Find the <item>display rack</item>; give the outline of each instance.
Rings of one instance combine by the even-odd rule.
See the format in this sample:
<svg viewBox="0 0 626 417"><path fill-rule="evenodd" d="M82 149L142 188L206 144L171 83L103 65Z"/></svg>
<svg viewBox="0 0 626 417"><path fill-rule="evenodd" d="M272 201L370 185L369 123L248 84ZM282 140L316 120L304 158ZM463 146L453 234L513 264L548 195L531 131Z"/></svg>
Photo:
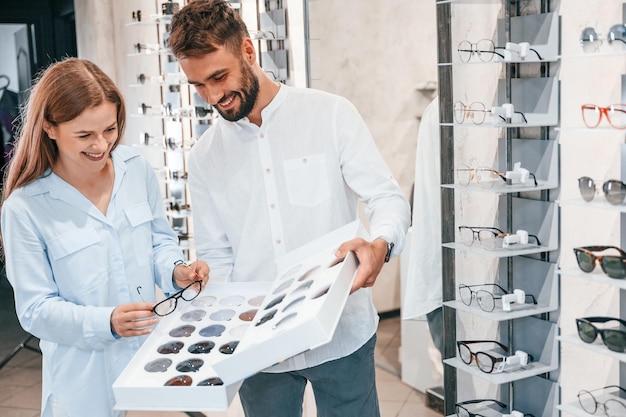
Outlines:
<svg viewBox="0 0 626 417"><path fill-rule="evenodd" d="M608 316L626 319L626 282L622 279L609 278L598 265L592 273L584 273L577 267L572 249L577 246L598 245L611 245L626 248L626 205L610 205L599 192L591 202L583 201L575 185L580 175L593 176L599 180L613 178L626 182L626 150L624 131L611 127L605 118L597 128L586 127L581 116L581 105L595 101L600 105L626 102L626 85L624 73L626 62L626 47L610 48L604 32L604 43L595 51L584 51L579 42L570 42L562 52L563 70L567 72L563 84L571 93L562 98L563 107L568 106L570 113L560 128L560 139L562 150L562 181L572 189L558 201L565 221L577 218L585 220L576 223L576 227L563 228L563 254L558 271L562 285L562 303L572 307L560 337L562 356L568 360L579 355L587 360L575 364L575 369L563 367L563 373L568 372L568 377L561 382L562 399L558 408L564 413L575 416L588 416L575 397L580 388L591 391L611 385L626 387L626 353L610 351L599 338L594 343L584 343L576 333L573 317L592 316ZM600 12L605 18L595 23L604 30L604 25L626 24L626 3L619 1L610 3L611 8ZM589 26L589 18L578 14L566 7L562 19L572 31L570 37L579 37L582 28ZM575 73L577 79L583 79L586 74L593 74L604 82L592 83L593 89L581 89L569 80ZM624 395L614 390L600 390L593 394L603 403L610 398L624 402ZM569 288L586 288L586 292L576 295ZM592 147L598 150L592 160L586 150ZM586 376L574 382L571 374L578 373ZM606 302L598 304L598 297L606 298ZM597 364L591 370L587 365L591 363Z"/></svg>
<svg viewBox="0 0 626 417"><path fill-rule="evenodd" d="M458 379L483 380L496 394L492 397L507 404L507 411L490 410L491 415L502 415L514 410L539 416L555 416L558 412L558 375L560 364L558 341L559 279L555 264L559 254L559 210L556 201L560 191L557 131L560 121L560 83L556 74L559 68L560 44L560 18L547 1L537 1L536 8L521 8L521 2L508 0L436 1L438 32L439 96L441 154L442 259L444 315L444 415L454 415L456 402L476 399L476 390ZM459 357L456 344L461 332L464 340L497 340L508 347L507 357L520 349L532 356L530 364L512 372L486 373L478 369L474 362L467 366ZM467 306L459 300L457 287L461 283L469 285L496 283L510 293L517 289L534 295L538 304L521 304L505 312L500 306L487 313L474 304ZM537 184L500 183L489 189L473 184L461 186L455 176L457 166L471 162L478 165L491 157L496 163L486 165L502 173L513 171L517 162L536 176ZM482 227L496 227L510 235L522 229L538 238L538 242L504 248L488 249L475 242L470 245L460 242L459 229L460 225ZM484 100L492 118L481 124L455 120L454 107L457 101L470 102ZM462 63L457 56L457 47L463 39L473 43L484 37L491 39L496 47L491 59L475 56ZM477 34L483 18L493 12L497 7L497 21L490 22L495 33ZM534 52L524 56L513 54L515 45L527 42ZM515 111L502 119L493 118L509 102ZM484 82L484 91L475 89Z"/></svg>

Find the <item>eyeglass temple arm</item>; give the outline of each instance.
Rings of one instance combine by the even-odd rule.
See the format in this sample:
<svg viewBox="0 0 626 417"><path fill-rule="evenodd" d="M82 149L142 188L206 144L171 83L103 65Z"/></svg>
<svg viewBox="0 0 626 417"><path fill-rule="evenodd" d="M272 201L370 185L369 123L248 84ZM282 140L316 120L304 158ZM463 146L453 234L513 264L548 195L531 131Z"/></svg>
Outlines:
<svg viewBox="0 0 626 417"><path fill-rule="evenodd" d="M534 185L537 186L538 184L537 179L536 181L536 177L534 173L529 173L529 176L532 177L533 181L534 181Z"/></svg>
<svg viewBox="0 0 626 417"><path fill-rule="evenodd" d="M624 320L619 318L615 318L598 316L592 316L590 317L583 317L582 319L590 322L603 323L609 322L612 321L616 321L625 326L626 326L626 320Z"/></svg>
<svg viewBox="0 0 626 417"><path fill-rule="evenodd" d="M586 246L582 247L575 248L573 249L578 249L588 253L595 252L601 252L608 249L616 249L622 256L626 257L626 252L620 248L615 246Z"/></svg>
<svg viewBox="0 0 626 417"><path fill-rule="evenodd" d="M524 123L528 123L526 118L523 112L519 111L514 111L514 113L519 114L522 116Z"/></svg>
<svg viewBox="0 0 626 417"><path fill-rule="evenodd" d="M473 400L469 400L458 402L457 401L456 405L460 405L475 404L485 402L493 402L499 405L501 407L506 409L507 405L497 400L493 399L475 399Z"/></svg>
<svg viewBox="0 0 626 417"><path fill-rule="evenodd" d="M530 297L532 301L533 304L537 304L536 297L535 299L534 295L530 294L526 294L525 296L526 298Z"/></svg>
<svg viewBox="0 0 626 417"><path fill-rule="evenodd" d="M537 241L537 245L540 246L541 246L541 245L540 241L536 235L530 234L527 236L532 237Z"/></svg>

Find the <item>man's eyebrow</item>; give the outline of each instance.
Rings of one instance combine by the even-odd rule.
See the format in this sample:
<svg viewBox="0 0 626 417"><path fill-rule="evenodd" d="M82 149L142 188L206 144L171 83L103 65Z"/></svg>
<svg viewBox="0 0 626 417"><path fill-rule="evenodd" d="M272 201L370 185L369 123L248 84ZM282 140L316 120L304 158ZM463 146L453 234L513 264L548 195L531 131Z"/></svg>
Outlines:
<svg viewBox="0 0 626 417"><path fill-rule="evenodd" d="M201 81L205 82L218 77L229 71L226 69L220 69L210 74ZM198 84L202 83L200 81L188 80L189 85L190 84Z"/></svg>

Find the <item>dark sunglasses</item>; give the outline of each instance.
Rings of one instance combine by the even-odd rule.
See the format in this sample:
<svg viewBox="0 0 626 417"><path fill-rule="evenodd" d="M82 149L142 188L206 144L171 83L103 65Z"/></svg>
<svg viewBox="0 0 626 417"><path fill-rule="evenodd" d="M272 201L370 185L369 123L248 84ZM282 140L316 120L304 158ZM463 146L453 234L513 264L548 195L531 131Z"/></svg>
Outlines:
<svg viewBox="0 0 626 417"><path fill-rule="evenodd" d="M173 294L155 305L152 310L157 316L166 316L172 313L176 308L179 297L186 301L192 301L198 296L202 289L202 281L198 280L192 283L183 289Z"/></svg>
<svg viewBox="0 0 626 417"><path fill-rule="evenodd" d="M619 248L614 246L587 246L583 247L573 248L579 268L584 272L590 273L595 269L596 263L599 263L605 274L612 278L621 279L626 277L626 252ZM614 249L618 251L620 255L595 255L594 252L602 252L609 249Z"/></svg>
<svg viewBox="0 0 626 417"><path fill-rule="evenodd" d="M622 353L626 350L626 331L618 329L599 329L592 323L604 323L616 321L623 327L626 328L626 321L618 318L606 317L587 317L576 319L578 334L581 340L587 343L591 343L594 342L599 334L603 342L609 350Z"/></svg>
<svg viewBox="0 0 626 417"><path fill-rule="evenodd" d="M499 342L491 340L475 340L473 341L457 341L457 346L461 360L468 365L475 361L480 370L486 373L491 373L494 369L496 364L505 360L505 357L498 357L494 356L488 352L482 351L472 352L469 345L472 344L482 343L480 344L488 343L495 344L505 352L508 352L508 348Z"/></svg>
<svg viewBox="0 0 626 417"><path fill-rule="evenodd" d="M612 179L605 181L602 185L602 190L608 203L614 205L621 205L626 198L626 184L619 180ZM592 201L596 193L596 184L592 178L584 176L578 179L579 190L582 198L588 202Z"/></svg>

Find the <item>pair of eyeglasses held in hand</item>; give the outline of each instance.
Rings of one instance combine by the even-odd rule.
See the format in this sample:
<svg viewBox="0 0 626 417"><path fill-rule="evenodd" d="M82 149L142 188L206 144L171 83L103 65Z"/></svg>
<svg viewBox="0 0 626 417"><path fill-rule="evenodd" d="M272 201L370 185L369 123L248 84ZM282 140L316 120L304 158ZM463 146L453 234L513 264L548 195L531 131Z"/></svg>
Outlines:
<svg viewBox="0 0 626 417"><path fill-rule="evenodd" d="M181 290L169 296L155 305L152 310L155 314L162 317L170 314L175 311L178 303L178 299L182 299L185 301L192 301L198 296L202 289L202 280L197 280Z"/></svg>

